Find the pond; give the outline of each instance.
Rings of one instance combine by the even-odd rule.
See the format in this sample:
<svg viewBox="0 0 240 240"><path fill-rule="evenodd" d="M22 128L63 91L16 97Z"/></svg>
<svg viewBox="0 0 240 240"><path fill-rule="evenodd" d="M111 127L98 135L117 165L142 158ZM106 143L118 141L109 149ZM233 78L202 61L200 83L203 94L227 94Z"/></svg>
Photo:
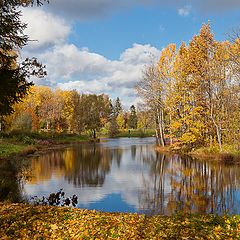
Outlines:
<svg viewBox="0 0 240 240"><path fill-rule="evenodd" d="M66 195L71 196L75 193L78 197L78 203L77 207L82 208L93 209L111 212L135 212L149 214L159 214L170 215L177 211L182 211L194 213L240 213L240 166L219 164L217 162L203 161L186 157L182 158L178 155L165 155L155 151L155 138L119 138L117 139L103 139L100 143L82 144L75 144L63 149L58 149L30 159L29 167L31 174L31 178L21 180L18 186L12 187L25 196L28 198L35 195L39 197L46 196L62 188ZM0 167L0 173L3 171Z"/></svg>

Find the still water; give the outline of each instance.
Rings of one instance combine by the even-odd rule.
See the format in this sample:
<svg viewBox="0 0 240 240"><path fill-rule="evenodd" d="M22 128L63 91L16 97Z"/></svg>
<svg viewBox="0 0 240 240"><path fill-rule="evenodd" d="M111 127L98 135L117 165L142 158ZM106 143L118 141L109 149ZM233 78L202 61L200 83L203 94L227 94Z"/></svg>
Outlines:
<svg viewBox="0 0 240 240"><path fill-rule="evenodd" d="M122 138L118 139L106 139L96 144L76 144L64 149L56 150L34 158L30 159L31 178L22 182L22 194L26 196L47 196L51 193L56 192L62 187L67 196L78 195L78 203L77 207L100 210L104 211L137 212L149 214L161 214L170 215L177 211L183 211L195 213L240 213L240 166L218 164L215 162L210 162L187 158L182 158L178 155L164 155L155 151L155 138Z"/></svg>

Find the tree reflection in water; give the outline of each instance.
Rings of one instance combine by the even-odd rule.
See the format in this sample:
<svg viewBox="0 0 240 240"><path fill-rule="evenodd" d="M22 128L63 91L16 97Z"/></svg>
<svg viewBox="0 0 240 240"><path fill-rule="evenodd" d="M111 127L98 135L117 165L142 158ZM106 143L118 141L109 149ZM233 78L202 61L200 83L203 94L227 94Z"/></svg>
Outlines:
<svg viewBox="0 0 240 240"><path fill-rule="evenodd" d="M65 149L62 151L54 151L50 153L44 155L37 158L32 159L32 168L34 172L35 179L32 180L31 183L35 183L43 180L45 181L51 178L53 173L57 173L56 175L59 177L65 176L64 177L69 183L73 183L76 187L93 186L102 186L104 182L106 174L110 172L111 165L113 160L117 163L118 167L120 167L122 153L122 149L112 149L102 148L98 145L92 144L78 144L69 149Z"/></svg>
<svg viewBox="0 0 240 240"><path fill-rule="evenodd" d="M170 215L177 211L182 211L194 213L217 213L222 214L227 212L230 213L239 213L238 207L240 202L237 190L240 184L239 177L240 170L239 166L232 166L188 158L183 159L177 155L166 156L158 153L156 157L152 155L150 159L144 159L151 165L150 170L149 177L144 179L144 189L140 192L139 203L141 209L147 209L146 213L151 214L165 214Z"/></svg>
<svg viewBox="0 0 240 240"><path fill-rule="evenodd" d="M25 200L25 198L22 191L23 189L23 183L25 179L29 177L28 166L28 164L26 160L22 159L11 159L6 160L2 159L0 161L0 202L5 201L16 202L20 202Z"/></svg>
<svg viewBox="0 0 240 240"><path fill-rule="evenodd" d="M110 206L111 203L107 202L108 196L120 196L115 201L129 206L136 211L144 212L148 214L161 214L170 215L177 211L183 211L195 213L223 213L227 212L234 213L240 213L240 166L231 166L208 161L202 161L185 157L183 159L178 155L165 155L154 151L154 139L151 141L140 139L110 139L105 143L101 144L77 144L65 149L53 151L33 159L31 161L34 177L29 184L38 186L38 195L44 191L56 191L56 189L50 189L58 185L58 189L64 187L60 184L65 184L73 194L80 194L79 199L79 203L84 205L91 204L93 209L100 202ZM31 193L35 194L35 187L31 189ZM118 211L117 205L115 211Z"/></svg>

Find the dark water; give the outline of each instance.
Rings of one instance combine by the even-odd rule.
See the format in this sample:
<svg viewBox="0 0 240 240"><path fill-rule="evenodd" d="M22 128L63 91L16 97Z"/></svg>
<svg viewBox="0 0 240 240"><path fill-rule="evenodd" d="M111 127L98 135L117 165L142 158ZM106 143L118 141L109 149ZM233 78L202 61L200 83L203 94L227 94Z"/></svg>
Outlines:
<svg viewBox="0 0 240 240"><path fill-rule="evenodd" d="M39 197L46 196L63 188L67 196L75 194L79 197L78 207L105 211L138 212L149 214L165 214L170 215L177 211L183 211L195 213L240 213L240 166L236 165L231 166L187 158L182 159L177 155L165 155L155 152L155 138L122 138L120 139L108 139L98 144L79 144L63 149L50 152L41 156L30 159L31 178L27 180L20 180L12 175L9 179L15 179L13 185L9 184L8 194L17 191L18 196L15 201L19 198L24 196L28 197L36 195ZM6 169L0 166L0 171L3 181L7 179Z"/></svg>

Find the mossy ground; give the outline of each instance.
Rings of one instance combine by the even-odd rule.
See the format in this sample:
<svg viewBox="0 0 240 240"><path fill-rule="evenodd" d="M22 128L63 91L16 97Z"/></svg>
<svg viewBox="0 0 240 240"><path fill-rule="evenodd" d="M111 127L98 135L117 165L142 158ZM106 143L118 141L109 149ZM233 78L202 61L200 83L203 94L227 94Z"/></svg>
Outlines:
<svg viewBox="0 0 240 240"><path fill-rule="evenodd" d="M0 158L9 157L11 155L21 153L26 147L26 145L20 144L15 144L7 142L0 142Z"/></svg>

